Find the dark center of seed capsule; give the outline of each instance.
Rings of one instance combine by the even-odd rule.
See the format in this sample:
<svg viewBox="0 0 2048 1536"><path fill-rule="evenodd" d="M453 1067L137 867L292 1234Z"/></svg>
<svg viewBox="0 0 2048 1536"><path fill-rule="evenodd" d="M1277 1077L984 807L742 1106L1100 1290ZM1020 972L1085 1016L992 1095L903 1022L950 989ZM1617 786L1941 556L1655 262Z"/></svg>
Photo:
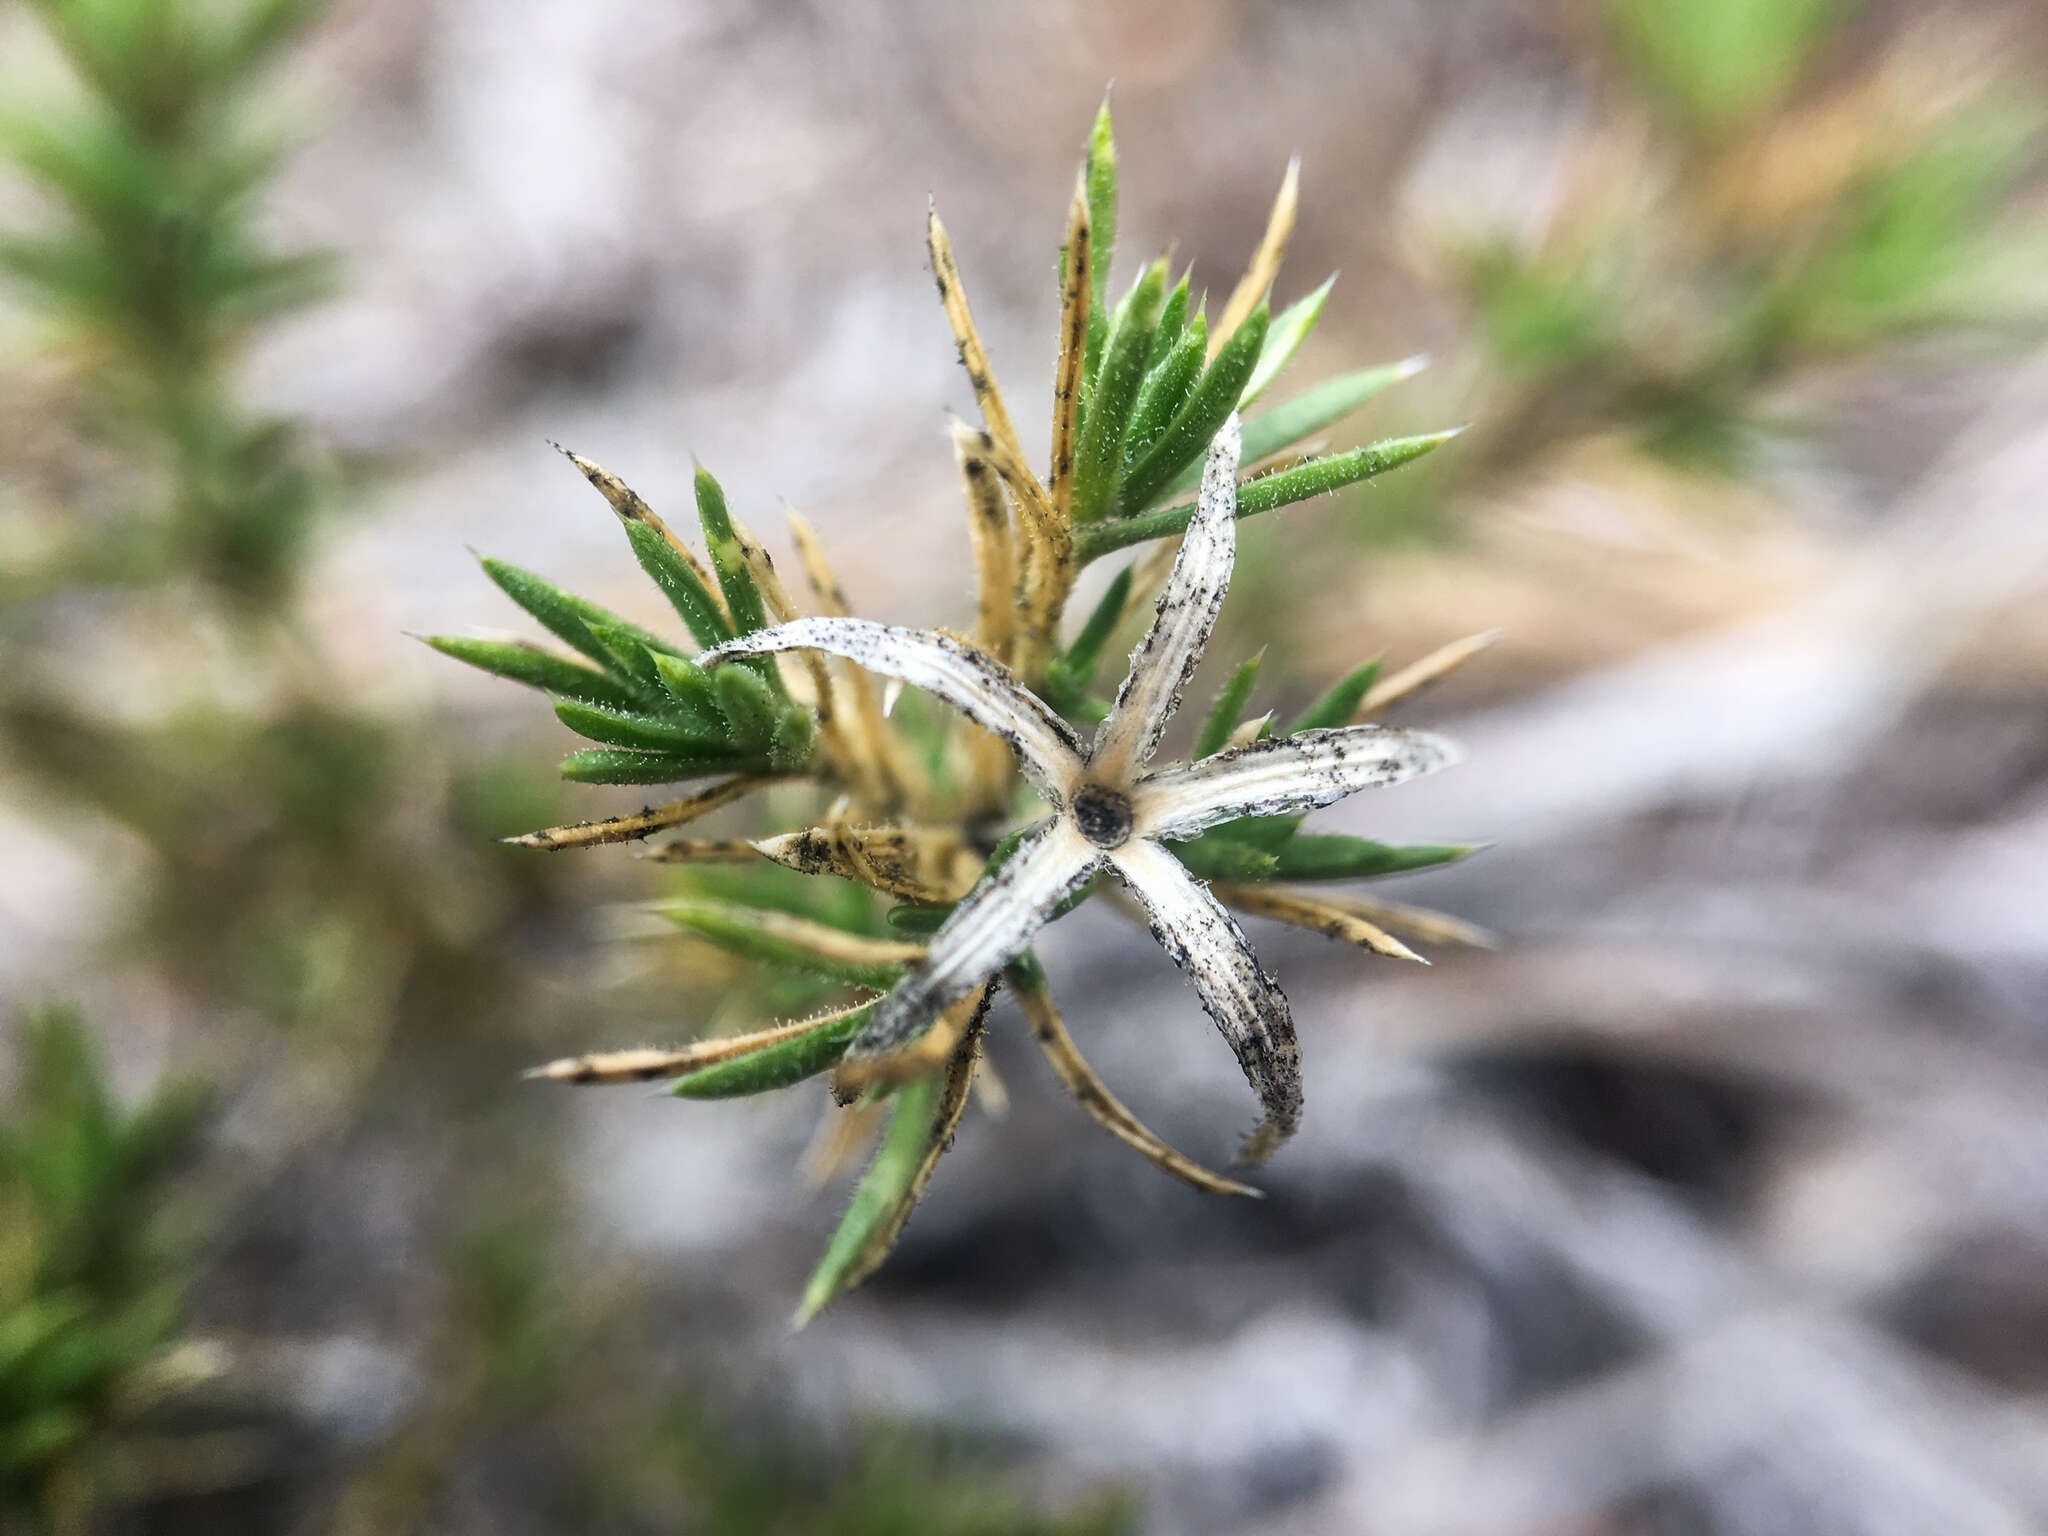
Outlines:
<svg viewBox="0 0 2048 1536"><path fill-rule="evenodd" d="M1074 793L1070 807L1077 826L1087 841L1103 849L1115 849L1129 839L1133 824L1133 813L1129 799L1119 791L1102 785L1091 784L1083 786Z"/></svg>

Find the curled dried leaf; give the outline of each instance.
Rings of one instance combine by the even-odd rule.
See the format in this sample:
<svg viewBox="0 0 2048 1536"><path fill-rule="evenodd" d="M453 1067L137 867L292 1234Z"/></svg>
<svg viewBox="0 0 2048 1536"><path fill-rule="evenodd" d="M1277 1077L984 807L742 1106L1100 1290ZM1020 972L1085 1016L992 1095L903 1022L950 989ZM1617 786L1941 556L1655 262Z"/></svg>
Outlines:
<svg viewBox="0 0 2048 1536"><path fill-rule="evenodd" d="M1212 1193L1258 1197L1263 1192L1210 1171L1182 1155L1141 1123L1100 1079L1077 1048L1043 982L1028 981L1014 968L1010 974L1013 993L1037 1042L1063 1086L1099 1125L1162 1169L1196 1187Z"/></svg>
<svg viewBox="0 0 2048 1536"><path fill-rule="evenodd" d="M825 825L756 841L748 847L773 861L804 874L836 874L914 903L942 903L957 900L973 887L983 863L954 827Z"/></svg>

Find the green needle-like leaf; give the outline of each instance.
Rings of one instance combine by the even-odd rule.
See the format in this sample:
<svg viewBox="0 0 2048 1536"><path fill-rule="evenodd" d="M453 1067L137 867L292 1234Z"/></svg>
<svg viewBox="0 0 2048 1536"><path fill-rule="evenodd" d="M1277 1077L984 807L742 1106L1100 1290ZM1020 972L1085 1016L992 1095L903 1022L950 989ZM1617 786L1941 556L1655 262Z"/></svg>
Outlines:
<svg viewBox="0 0 2048 1536"><path fill-rule="evenodd" d="M712 677L718 706L730 724L733 742L744 752L766 752L775 737L782 713L782 702L754 672L736 664L728 663L717 668Z"/></svg>
<svg viewBox="0 0 2048 1536"><path fill-rule="evenodd" d="M889 1127L805 1291L795 1322L800 1327L833 1297L859 1284L883 1262L929 1181L936 1164L950 1144L972 1086L988 1004L995 984L992 979L979 993L976 1010L942 1069L898 1087Z"/></svg>
<svg viewBox="0 0 2048 1536"><path fill-rule="evenodd" d="M1281 879L1302 880L1350 879L1394 874L1452 862L1476 851L1475 845L1389 845L1351 836L1301 833L1289 839L1278 852L1276 874Z"/></svg>
<svg viewBox="0 0 2048 1536"><path fill-rule="evenodd" d="M1239 488L1236 518L1243 520L1380 474L1415 460L1458 435L1462 428L1430 434L1394 439L1314 460L1246 483ZM1075 531L1076 558L1083 564L1119 549L1150 540L1184 533L1194 506L1185 502L1133 517L1110 520Z"/></svg>
<svg viewBox="0 0 2048 1536"><path fill-rule="evenodd" d="M1317 386L1246 421L1242 462L1251 465L1335 424L1387 388L1421 372L1427 360L1417 357L1348 373ZM1193 479L1184 479L1177 488L1193 489Z"/></svg>
<svg viewBox="0 0 2048 1536"><path fill-rule="evenodd" d="M709 471L698 465L695 476L695 494L706 545L730 612L734 631L741 636L767 627L766 605L745 559L743 547L734 532L722 489Z"/></svg>
<svg viewBox="0 0 2048 1536"><path fill-rule="evenodd" d="M1377 680L1382 663L1376 658L1360 665L1341 679L1316 700L1289 726L1287 735L1313 729L1334 728L1349 724L1361 701Z"/></svg>
<svg viewBox="0 0 2048 1536"><path fill-rule="evenodd" d="M91 1310L82 1297L67 1292L51 1296L33 1296L11 1304L9 1311L0 1314L0 1381L10 1381L20 1364L63 1333L88 1322Z"/></svg>
<svg viewBox="0 0 2048 1536"><path fill-rule="evenodd" d="M1226 680L1200 730L1192 755L1196 759L1213 755L1221 750L1240 721L1256 679L1263 655L1263 649L1242 662Z"/></svg>
<svg viewBox="0 0 2048 1536"><path fill-rule="evenodd" d="M1049 983L1042 965L1037 959L1033 950L1027 949L1006 967L1006 977L1016 990L1044 991Z"/></svg>
<svg viewBox="0 0 2048 1536"><path fill-rule="evenodd" d="M779 772L794 772L808 762L815 742L816 718L807 707L792 703L782 707L768 750L770 766Z"/></svg>
<svg viewBox="0 0 2048 1536"><path fill-rule="evenodd" d="M708 648L730 637L730 630L710 593L706 589L697 574L680 558L658 530L644 523L625 520L622 524L641 567L660 588L699 645Z"/></svg>
<svg viewBox="0 0 2048 1536"><path fill-rule="evenodd" d="M951 916L956 904L947 903L942 905L924 905L904 904L890 908L885 915L891 929L912 938L924 938L935 932Z"/></svg>
<svg viewBox="0 0 2048 1536"><path fill-rule="evenodd" d="M1104 297L1108 290L1115 241L1118 205L1117 164L1108 100L1104 99L1092 127L1084 172L1084 189L1090 220L1091 288L1088 326L1084 356L1083 406L1092 393L1108 332L1107 309Z"/></svg>
<svg viewBox="0 0 2048 1536"><path fill-rule="evenodd" d="M624 664L592 631L592 625L606 626L620 634L632 636L641 647L681 654L672 644L599 606L568 593L531 572L490 556L478 557L487 575L516 603L553 634L606 669L623 676L640 676L638 669Z"/></svg>
<svg viewBox="0 0 2048 1536"><path fill-rule="evenodd" d="M653 657L660 652L646 643L645 632L627 624L615 624L592 621L585 626L612 659L615 669L653 692L658 693L661 687L659 671Z"/></svg>
<svg viewBox="0 0 2048 1536"><path fill-rule="evenodd" d="M1048 697L1064 712L1071 712L1093 682L1102 653L1127 605L1133 579L1132 569L1127 566L1116 572L1068 650L1048 664L1046 682Z"/></svg>
<svg viewBox="0 0 2048 1536"><path fill-rule="evenodd" d="M838 981L885 991L901 978L906 962L862 959L850 954L832 954L791 930L792 919L780 912L731 904L678 899L659 903L654 910L669 921L728 951L770 966L800 970Z"/></svg>
<svg viewBox="0 0 2048 1536"><path fill-rule="evenodd" d="M745 761L729 755L716 757L642 751L616 748L594 748L571 753L563 759L560 770L563 778L576 782L603 784L657 784L672 783L729 772L746 765Z"/></svg>
<svg viewBox="0 0 2048 1536"><path fill-rule="evenodd" d="M639 689L579 663L524 644L455 636L428 636L424 641L437 651L492 674L560 696L621 708L645 704L649 700Z"/></svg>
<svg viewBox="0 0 2048 1536"><path fill-rule="evenodd" d="M1201 377L1206 349L1207 330L1204 319L1198 315L1163 361L1144 380L1134 405L1123 451L1127 464L1142 458L1183 409Z"/></svg>
<svg viewBox="0 0 2048 1536"><path fill-rule="evenodd" d="M800 1327L850 1284L875 1238L901 1222L916 1197L919 1178L926 1165L942 1088L941 1078L932 1075L903 1085L895 1091L889 1126L805 1290L796 1318Z"/></svg>
<svg viewBox="0 0 2048 1536"><path fill-rule="evenodd" d="M1115 504L1123 457L1123 441L1144 374L1163 298L1165 263L1163 258L1149 265L1125 300L1119 305L1080 435L1075 461L1072 517L1078 525L1104 518Z"/></svg>
<svg viewBox="0 0 2048 1536"><path fill-rule="evenodd" d="M1119 492L1118 511L1124 518L1141 511L1166 490L1186 466L1206 451L1212 439L1234 409L1257 362L1269 324L1268 308L1262 303L1224 343L1183 406L1152 447L1127 472Z"/></svg>
<svg viewBox="0 0 2048 1536"><path fill-rule="evenodd" d="M1271 878L1279 867L1275 853L1213 831L1190 841L1173 845L1172 850L1189 871L1201 878L1212 880L1261 880Z"/></svg>
<svg viewBox="0 0 2048 1536"><path fill-rule="evenodd" d="M1191 271L1185 272L1174 288L1169 291L1163 304L1159 323L1154 335L1152 348L1147 362L1148 374L1156 369L1179 340L1188 322Z"/></svg>
<svg viewBox="0 0 2048 1536"><path fill-rule="evenodd" d="M1410 463L1460 434L1462 427L1435 433L1392 439L1315 459L1255 479L1240 488L1238 514L1240 519L1318 496Z"/></svg>
<svg viewBox="0 0 2048 1536"><path fill-rule="evenodd" d="M1076 682L1084 687L1093 681L1102 652L1127 606L1134 576L1132 567L1125 566L1112 577L1064 657Z"/></svg>
<svg viewBox="0 0 2048 1536"><path fill-rule="evenodd" d="M1287 308L1270 324L1258 361L1240 399L1240 409L1247 408L1291 361L1318 321L1336 278L1334 274L1313 292Z"/></svg>
<svg viewBox="0 0 2048 1536"><path fill-rule="evenodd" d="M724 712L718 706L713 679L694 661L656 652L651 656L662 686L676 714L710 732L726 733Z"/></svg>
<svg viewBox="0 0 2048 1536"><path fill-rule="evenodd" d="M561 722L584 737L614 746L674 754L724 753L730 749L727 738L722 730L707 731L639 712L625 712L568 699L559 699L554 709Z"/></svg>
<svg viewBox="0 0 2048 1536"><path fill-rule="evenodd" d="M1091 267L1096 276L1097 293L1106 291L1116 237L1118 209L1117 160L1109 101L1105 98L1091 127L1085 175L1085 193L1089 211Z"/></svg>
<svg viewBox="0 0 2048 1536"><path fill-rule="evenodd" d="M733 631L742 636L767 626L766 604L745 557L744 548L733 529L722 489L708 471L699 465L695 478L696 498L708 552L726 601ZM772 656L742 658L729 666L754 674L778 699L785 694Z"/></svg>
<svg viewBox="0 0 2048 1536"><path fill-rule="evenodd" d="M1269 854L1275 854L1297 835L1304 817L1297 815L1240 818L1221 825L1204 836L1216 836L1220 841L1233 842Z"/></svg>
<svg viewBox="0 0 2048 1536"><path fill-rule="evenodd" d="M786 1087L835 1066L868 1019L871 1009L864 1008L845 1017L821 1023L816 1030L738 1058L699 1069L674 1081L668 1091L676 1096L705 1099L744 1096Z"/></svg>

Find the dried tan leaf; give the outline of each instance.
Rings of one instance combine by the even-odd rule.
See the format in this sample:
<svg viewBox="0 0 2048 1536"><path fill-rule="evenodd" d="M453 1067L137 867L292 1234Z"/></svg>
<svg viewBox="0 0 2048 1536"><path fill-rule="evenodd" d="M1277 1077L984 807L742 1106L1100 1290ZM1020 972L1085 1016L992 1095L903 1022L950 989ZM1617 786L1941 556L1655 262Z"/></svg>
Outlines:
<svg viewBox="0 0 2048 1536"><path fill-rule="evenodd" d="M869 1005L864 1002L740 1035L712 1038L673 1049L641 1048L562 1058L526 1072L526 1078L579 1084L606 1084L674 1077L776 1045L846 1017Z"/></svg>
<svg viewBox="0 0 2048 1536"><path fill-rule="evenodd" d="M649 848L642 856L646 861L660 863L744 862L759 856L754 844L744 839L678 839Z"/></svg>
<svg viewBox="0 0 2048 1536"><path fill-rule="evenodd" d="M1141 1123L1113 1094L1079 1052L1047 990L1016 985L1013 974L1013 992L1038 1044L1063 1085L1097 1123L1119 1140L1171 1174L1212 1193L1257 1196L1262 1192L1217 1174L1183 1156Z"/></svg>
<svg viewBox="0 0 2048 1536"><path fill-rule="evenodd" d="M635 814L559 826L502 840L509 845L553 851L633 841L691 821L726 806L776 779L774 775L742 775L719 781L691 795Z"/></svg>
<svg viewBox="0 0 2048 1536"><path fill-rule="evenodd" d="M1092 239L1084 175L1077 176L1064 247L1065 270L1054 390L1050 464L1047 485L1049 499L1062 523L1070 520L1077 412L1084 367L1091 291Z"/></svg>
<svg viewBox="0 0 2048 1536"><path fill-rule="evenodd" d="M842 1106L827 1098L814 1133L798 1163L798 1177L807 1189L823 1189L861 1158L873 1144L887 1118L888 1104L884 1099Z"/></svg>
<svg viewBox="0 0 2048 1536"><path fill-rule="evenodd" d="M1360 946L1380 955L1427 964L1426 960L1365 916L1346 907L1339 899L1266 884L1217 881L1210 886L1217 898L1241 911L1294 925Z"/></svg>
<svg viewBox="0 0 2048 1536"><path fill-rule="evenodd" d="M1291 159L1273 206L1262 239L1216 324L1209 331L1207 354L1212 361L1222 346L1267 295L1283 261L1298 213L1299 157Z"/></svg>
<svg viewBox="0 0 2048 1536"><path fill-rule="evenodd" d="M829 823L753 842L749 849L784 866L806 874L825 873L838 875L907 900L936 904L957 900L973 887L983 865L955 827L855 826Z"/></svg>
<svg viewBox="0 0 2048 1536"><path fill-rule="evenodd" d="M1471 659L1497 643L1503 636L1498 629L1481 632L1447 644L1380 682L1363 697L1353 719L1363 721L1391 706L1428 688Z"/></svg>

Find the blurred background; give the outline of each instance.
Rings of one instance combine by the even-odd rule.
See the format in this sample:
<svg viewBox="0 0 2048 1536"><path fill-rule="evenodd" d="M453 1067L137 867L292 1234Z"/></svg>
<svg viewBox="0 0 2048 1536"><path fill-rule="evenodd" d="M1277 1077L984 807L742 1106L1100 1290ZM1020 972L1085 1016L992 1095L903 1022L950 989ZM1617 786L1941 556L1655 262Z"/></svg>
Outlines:
<svg viewBox="0 0 2048 1536"><path fill-rule="evenodd" d="M2020 1533L2048 1528L2048 18L2034 0L1417 0L979 5L636 0L17 0L0 12L0 994L0 1530L30 1532ZM887 1269L794 1337L786 1319L844 1192L799 1177L823 1087L716 1105L520 1082L537 1060L694 1032L726 1017L722 974L685 945L621 942L613 912L669 878L620 849L547 857L493 839L641 802L553 778L568 736L541 704L408 638L515 619L465 549L501 555L657 627L668 615L553 437L675 508L698 454L781 554L779 498L816 522L859 609L901 623L960 623L969 559L944 421L972 406L926 271L921 220L936 198L1026 443L1042 450L1054 347L1054 249L1089 119L1111 80L1124 185L1118 288L1169 241L1219 297L1245 263L1289 155L1302 156L1303 214L1276 300L1343 273L1289 387L1422 351L1434 366L1374 404L1342 443L1472 421L1458 442L1384 480L1251 523L1203 692L1263 644L1267 703L1301 701L1367 654L1402 661L1494 625L1505 640L1406 713L1468 745L1456 773L1325 813L1328 826L1393 839L1494 842L1484 855L1392 888L1493 929L1499 945L1406 968L1267 924L1251 934L1301 1020L1310 1108L1257 1205L1205 1199L1136 1160L1081 1117L999 1009L1008 1118L971 1117ZM1137 1112L1193 1156L1220 1162L1252 1114L1237 1068L1162 955L1092 904L1044 944L1075 1036Z"/></svg>

